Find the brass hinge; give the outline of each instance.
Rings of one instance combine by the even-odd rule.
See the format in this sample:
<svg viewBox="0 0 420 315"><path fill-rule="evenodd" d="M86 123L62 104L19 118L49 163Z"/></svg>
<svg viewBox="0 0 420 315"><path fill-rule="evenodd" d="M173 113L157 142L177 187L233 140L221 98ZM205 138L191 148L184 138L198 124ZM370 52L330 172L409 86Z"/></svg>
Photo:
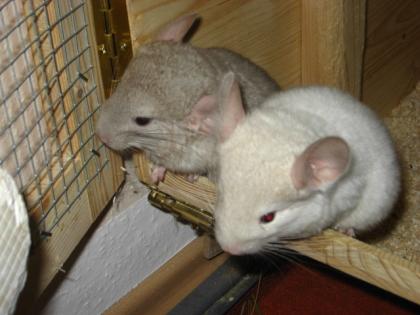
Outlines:
<svg viewBox="0 0 420 315"><path fill-rule="evenodd" d="M106 97L109 97L115 89L132 56L132 50L126 2L117 0L99 0L94 1L93 10L97 43L98 45L97 50L98 52L104 89Z"/></svg>
<svg viewBox="0 0 420 315"><path fill-rule="evenodd" d="M203 231L212 235L214 226L214 219L212 214L208 211L204 209L199 208L188 203L178 200L172 196L166 193L161 191L155 186L142 182L146 186L151 190L148 196L148 201L155 207L171 214L181 221L191 224L195 229Z"/></svg>

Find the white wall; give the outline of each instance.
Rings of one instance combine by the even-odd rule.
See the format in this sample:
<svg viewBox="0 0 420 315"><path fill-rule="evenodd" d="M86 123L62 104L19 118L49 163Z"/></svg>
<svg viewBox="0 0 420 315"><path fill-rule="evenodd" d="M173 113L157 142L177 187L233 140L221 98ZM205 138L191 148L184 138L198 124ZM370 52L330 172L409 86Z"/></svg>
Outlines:
<svg viewBox="0 0 420 315"><path fill-rule="evenodd" d="M125 209L110 212L104 221L95 232L63 282L42 312L43 315L100 314L108 308L157 269L193 239L197 236L190 227L177 223L172 216L150 206L145 195Z"/></svg>

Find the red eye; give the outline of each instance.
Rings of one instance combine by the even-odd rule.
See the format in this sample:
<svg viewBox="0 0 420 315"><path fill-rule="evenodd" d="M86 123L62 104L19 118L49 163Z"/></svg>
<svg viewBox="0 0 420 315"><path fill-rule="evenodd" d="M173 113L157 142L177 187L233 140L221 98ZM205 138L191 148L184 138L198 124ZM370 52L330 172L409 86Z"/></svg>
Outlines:
<svg viewBox="0 0 420 315"><path fill-rule="evenodd" d="M266 214L262 216L261 215L260 222L263 223L268 223L272 221L275 217L275 212L271 212Z"/></svg>

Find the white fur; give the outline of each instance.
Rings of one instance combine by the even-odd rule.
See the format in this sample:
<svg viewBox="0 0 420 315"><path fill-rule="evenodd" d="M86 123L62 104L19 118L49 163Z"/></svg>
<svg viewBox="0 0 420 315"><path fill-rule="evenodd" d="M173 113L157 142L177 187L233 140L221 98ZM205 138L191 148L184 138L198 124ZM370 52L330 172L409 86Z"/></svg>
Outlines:
<svg viewBox="0 0 420 315"><path fill-rule="evenodd" d="M271 97L258 109L245 118L236 128L227 140L219 146L220 164L220 172L218 184L219 198L215 211L216 223L216 237L224 249L235 254L253 253L259 251L269 242L285 239L305 237L315 234L328 227L344 229L366 230L374 226L386 217L390 212L399 192L399 170L392 143L384 126L375 116L373 112L352 97L337 90L325 87L305 87L278 93ZM296 157L300 155L311 143L328 136L340 137L348 144L351 154L351 162L348 170L338 181L316 190L297 190L291 179L291 169ZM277 212L272 222L264 224L260 222L260 216L273 211Z"/></svg>

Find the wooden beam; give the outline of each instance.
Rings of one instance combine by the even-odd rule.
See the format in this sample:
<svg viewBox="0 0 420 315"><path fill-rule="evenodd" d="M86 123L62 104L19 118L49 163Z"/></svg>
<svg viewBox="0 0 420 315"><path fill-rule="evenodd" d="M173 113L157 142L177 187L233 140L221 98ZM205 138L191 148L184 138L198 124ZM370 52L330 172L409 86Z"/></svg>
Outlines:
<svg viewBox="0 0 420 315"><path fill-rule="evenodd" d="M301 78L302 84L323 84L335 86L349 92L359 98L361 94L361 82L365 32L366 0L302 0L301 15L302 30L301 41Z"/></svg>
<svg viewBox="0 0 420 315"><path fill-rule="evenodd" d="M318 261L322 262L346 273L405 298L420 305L420 265L397 256L332 230L327 230L321 234L305 240L289 243L289 247Z"/></svg>

